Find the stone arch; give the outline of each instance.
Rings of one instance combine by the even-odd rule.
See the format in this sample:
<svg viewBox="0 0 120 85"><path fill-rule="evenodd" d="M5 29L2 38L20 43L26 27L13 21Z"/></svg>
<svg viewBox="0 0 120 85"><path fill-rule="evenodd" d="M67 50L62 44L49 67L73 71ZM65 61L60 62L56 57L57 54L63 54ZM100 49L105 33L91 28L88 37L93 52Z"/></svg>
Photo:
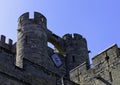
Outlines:
<svg viewBox="0 0 120 85"><path fill-rule="evenodd" d="M53 46L54 44L54 46L61 54L63 51L63 39L58 36L55 34L50 34L52 35L48 35L48 42L52 44Z"/></svg>

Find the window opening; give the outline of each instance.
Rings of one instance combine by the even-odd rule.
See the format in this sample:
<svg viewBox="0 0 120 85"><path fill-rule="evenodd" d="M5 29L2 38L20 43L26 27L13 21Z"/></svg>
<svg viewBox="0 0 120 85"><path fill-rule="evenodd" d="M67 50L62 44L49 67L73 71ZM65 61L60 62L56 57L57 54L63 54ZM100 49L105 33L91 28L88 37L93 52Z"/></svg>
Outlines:
<svg viewBox="0 0 120 85"><path fill-rule="evenodd" d="M72 61L75 62L75 56L72 56Z"/></svg>

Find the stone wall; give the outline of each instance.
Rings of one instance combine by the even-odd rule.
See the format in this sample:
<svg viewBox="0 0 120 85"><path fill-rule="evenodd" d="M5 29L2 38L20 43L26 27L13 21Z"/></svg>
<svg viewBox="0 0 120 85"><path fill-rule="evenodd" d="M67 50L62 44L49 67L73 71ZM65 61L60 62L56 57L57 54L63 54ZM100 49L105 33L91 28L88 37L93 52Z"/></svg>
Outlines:
<svg viewBox="0 0 120 85"><path fill-rule="evenodd" d="M5 83L8 83L6 85L13 85L9 83L13 83L15 85L40 85L38 84L45 85L56 85L57 81L57 79L60 79L60 77L56 71L54 70L50 71L52 70L49 70L42 66L36 64L30 61L25 59L23 60L24 62L24 67L22 69L17 67L14 65L15 61L15 56L14 56L11 54L5 53L7 52L4 52L0 53L0 75L1 73L0 78L0 82L4 81L8 81L6 82ZM0 84L0 85L4 85L4 83L3 84ZM20 82L22 83L19 83ZM17 84L18 83L20 84Z"/></svg>
<svg viewBox="0 0 120 85"><path fill-rule="evenodd" d="M59 68L57 67L53 64L53 67L51 67L55 69L48 69L48 68L41 65L35 63L27 59L23 58L23 68L20 68L15 65L16 52L12 52L9 50L3 47L1 47L0 50L0 85L62 85L62 84L66 85L67 84L62 83L61 77L63 77L63 73L65 76L66 72L65 61L64 57L60 54L58 54L63 63ZM52 62L50 63L54 63L53 62L51 58L51 55L54 54L54 50L48 47L47 47L46 51L47 49L49 57L50 58ZM75 83L73 83L73 82L66 79L64 81L69 83L69 85L75 85ZM10 46L6 43L3 43L8 46ZM13 45L12 45L13 47L15 46Z"/></svg>
<svg viewBox="0 0 120 85"><path fill-rule="evenodd" d="M119 49L116 44L114 45L102 52L97 55L98 56L93 57L93 67L89 69L86 69L86 63L83 64L70 71L71 80L81 85L119 85L120 81L119 83L120 79L120 58Z"/></svg>
<svg viewBox="0 0 120 85"><path fill-rule="evenodd" d="M3 34L0 39L0 85L119 85L120 83L120 50L117 46L116 44L110 47L97 55L92 59L94 65L90 68L89 58L88 54L89 52L87 46L87 42L85 38L81 35L76 33L72 34L67 34L62 37L62 38L58 36L48 29L47 28L47 19L41 14L37 12L34 13L34 18L32 19L29 18L29 13L27 12L20 16L19 20L18 21L18 38L17 42L13 44L13 42L10 38L6 44L6 38ZM49 42L54 45L55 49L50 48L47 44Z"/></svg>

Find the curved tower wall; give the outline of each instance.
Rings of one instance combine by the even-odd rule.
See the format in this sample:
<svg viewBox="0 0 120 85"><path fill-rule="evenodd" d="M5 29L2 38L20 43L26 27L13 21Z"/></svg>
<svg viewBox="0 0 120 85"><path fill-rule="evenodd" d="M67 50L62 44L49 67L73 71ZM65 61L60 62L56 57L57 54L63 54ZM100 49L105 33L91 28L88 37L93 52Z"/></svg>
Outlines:
<svg viewBox="0 0 120 85"><path fill-rule="evenodd" d="M68 72L69 71L81 64L85 62L88 64L87 67L89 64L89 58L88 53L87 42L85 38L84 38L79 34L74 33L73 35L71 34L67 34L63 36L64 41L65 43L65 47L64 45L65 49L64 47L66 58L66 62Z"/></svg>
<svg viewBox="0 0 120 85"><path fill-rule="evenodd" d="M47 64L45 63L46 61L48 65L49 64L49 60L50 60L48 56L47 49L46 51L47 45L47 36L45 32L46 28L47 30L46 25L46 19L42 14L35 12L34 15L34 19L29 19L29 13L26 13L21 16L20 17L18 21L18 28L17 39L18 37L17 46L17 51L16 62L16 66L20 67L21 69L23 66L23 58L28 59L28 60L38 64L46 66L45 65Z"/></svg>

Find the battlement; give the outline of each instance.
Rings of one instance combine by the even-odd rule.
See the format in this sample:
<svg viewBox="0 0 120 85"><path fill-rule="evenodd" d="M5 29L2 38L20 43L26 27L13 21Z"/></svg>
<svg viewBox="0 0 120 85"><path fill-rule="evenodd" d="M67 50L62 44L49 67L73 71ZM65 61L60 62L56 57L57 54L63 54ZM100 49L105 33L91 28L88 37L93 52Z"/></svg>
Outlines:
<svg viewBox="0 0 120 85"><path fill-rule="evenodd" d="M93 63L94 64L90 65L89 56L89 52L87 46L87 42L85 38L81 35L76 33L72 34L65 34L62 38L55 34L50 30L46 28L47 21L46 17L38 12L34 12L34 18L30 18L30 16L29 12L27 12L25 13L19 17L18 21L17 40L17 45L15 42L14 44L12 39L8 39L8 42L6 42L6 36L2 35L0 37L0 85L119 85L120 83L120 48L115 44L112 46L106 49L91 59ZM49 42L54 45L55 49L55 50L51 48L48 47L47 42Z"/></svg>
<svg viewBox="0 0 120 85"><path fill-rule="evenodd" d="M42 13L34 12L34 18L31 19L29 16L29 12L27 12L25 13L19 17L18 21L18 25L21 26L22 24L22 26L30 24L34 24L43 25L41 26L46 27L47 21L46 17L41 14Z"/></svg>
<svg viewBox="0 0 120 85"><path fill-rule="evenodd" d="M85 44L86 43L87 45L87 42L85 38L81 35L76 33L74 33L74 40L83 40Z"/></svg>
<svg viewBox="0 0 120 85"><path fill-rule="evenodd" d="M62 38L65 40L69 40L72 39L72 34L65 34Z"/></svg>
<svg viewBox="0 0 120 85"><path fill-rule="evenodd" d="M87 48L87 42L85 38L81 35L76 33L72 34L67 34L62 37L63 39L64 41L65 39L66 47L72 47L70 46L74 47L72 46L77 47L83 47Z"/></svg>
<svg viewBox="0 0 120 85"><path fill-rule="evenodd" d="M14 47L15 48L13 44L13 40L12 39L8 39L8 42L6 42L6 36L2 35L0 37L0 48L8 51L13 52Z"/></svg>
<svg viewBox="0 0 120 85"><path fill-rule="evenodd" d="M79 40L84 39L82 36L82 35L75 33L73 34L65 34L63 37L64 40L72 40L70 39L75 40Z"/></svg>

